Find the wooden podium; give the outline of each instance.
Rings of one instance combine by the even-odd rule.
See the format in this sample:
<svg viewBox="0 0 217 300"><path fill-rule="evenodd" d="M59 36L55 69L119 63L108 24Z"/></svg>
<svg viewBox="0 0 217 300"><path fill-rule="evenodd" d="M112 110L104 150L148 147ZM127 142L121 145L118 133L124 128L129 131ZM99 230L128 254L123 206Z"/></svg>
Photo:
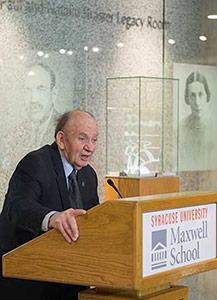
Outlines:
<svg viewBox="0 0 217 300"><path fill-rule="evenodd" d="M10 277L90 286L95 287L80 293L79 300L128 299L151 299L155 300L188 299L188 287L174 286L171 283L181 278L213 269L217 267L217 257L182 267L175 268L168 271L162 271L150 276L144 276L143 262L150 258L143 255L145 244L143 240L144 231L143 226L143 216L147 213L185 208L196 206L213 204L217 203L217 193L199 193L179 193L149 196L106 201L88 211L86 215L77 217L79 228L80 236L77 242L68 244L56 230L52 230L12 251L3 256L3 276Z"/></svg>

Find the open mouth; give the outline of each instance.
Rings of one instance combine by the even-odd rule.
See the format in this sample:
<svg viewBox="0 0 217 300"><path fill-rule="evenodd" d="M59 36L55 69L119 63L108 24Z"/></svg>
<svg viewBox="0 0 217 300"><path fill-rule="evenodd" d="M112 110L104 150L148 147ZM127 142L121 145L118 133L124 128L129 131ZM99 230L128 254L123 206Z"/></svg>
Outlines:
<svg viewBox="0 0 217 300"><path fill-rule="evenodd" d="M90 160L91 156L92 155L81 155L81 159L84 161L86 161Z"/></svg>

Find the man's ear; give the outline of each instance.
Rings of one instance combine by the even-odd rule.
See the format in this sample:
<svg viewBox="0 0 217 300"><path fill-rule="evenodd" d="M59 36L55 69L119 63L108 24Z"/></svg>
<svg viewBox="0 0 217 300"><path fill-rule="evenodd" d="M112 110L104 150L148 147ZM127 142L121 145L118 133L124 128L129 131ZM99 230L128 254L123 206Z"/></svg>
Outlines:
<svg viewBox="0 0 217 300"><path fill-rule="evenodd" d="M63 131L58 131L56 135L56 142L60 150L64 150L65 146L64 139L64 135Z"/></svg>

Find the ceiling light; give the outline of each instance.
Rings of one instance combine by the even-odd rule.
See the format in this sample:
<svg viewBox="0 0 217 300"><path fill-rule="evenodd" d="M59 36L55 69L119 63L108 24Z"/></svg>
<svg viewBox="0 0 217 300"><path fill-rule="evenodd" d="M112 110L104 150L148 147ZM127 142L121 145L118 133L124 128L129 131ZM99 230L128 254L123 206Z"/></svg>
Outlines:
<svg viewBox="0 0 217 300"><path fill-rule="evenodd" d="M64 49L60 49L59 52L61 54L65 54L66 52L66 50Z"/></svg>
<svg viewBox="0 0 217 300"><path fill-rule="evenodd" d="M39 52L38 50L37 55L41 57L44 55L44 52L40 51Z"/></svg>
<svg viewBox="0 0 217 300"><path fill-rule="evenodd" d="M207 37L202 35L201 37L200 35L199 39L202 41L206 41L207 39Z"/></svg>
<svg viewBox="0 0 217 300"><path fill-rule="evenodd" d="M175 40L171 39L169 39L168 42L169 44L174 45L176 43Z"/></svg>
<svg viewBox="0 0 217 300"><path fill-rule="evenodd" d="M84 46L84 50L87 51L88 51L88 46Z"/></svg>
<svg viewBox="0 0 217 300"><path fill-rule="evenodd" d="M217 19L217 15L213 14L214 15L208 15L208 17L207 15L208 19L212 19L213 20Z"/></svg>
<svg viewBox="0 0 217 300"><path fill-rule="evenodd" d="M94 47L93 46L92 51L97 53L98 51L99 53L99 48L98 47Z"/></svg>
<svg viewBox="0 0 217 300"><path fill-rule="evenodd" d="M72 50L68 50L67 53L68 55L72 55L73 53L73 51Z"/></svg>
<svg viewBox="0 0 217 300"><path fill-rule="evenodd" d="M44 55L44 58L49 58L50 55L47 53Z"/></svg>

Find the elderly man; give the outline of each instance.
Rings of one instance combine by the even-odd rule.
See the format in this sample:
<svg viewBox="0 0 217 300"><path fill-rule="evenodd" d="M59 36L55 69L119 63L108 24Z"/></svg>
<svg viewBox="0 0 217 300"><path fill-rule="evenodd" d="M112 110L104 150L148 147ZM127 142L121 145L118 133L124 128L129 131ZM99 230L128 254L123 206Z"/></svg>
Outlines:
<svg viewBox="0 0 217 300"><path fill-rule="evenodd" d="M56 141L51 145L47 145L26 155L19 163L10 180L8 189L0 218L0 249L1 255L30 240L36 237L42 233L52 228L56 228L62 235L66 241L70 243L77 240L79 233L75 217L79 215L85 214L86 210L98 204L97 185L97 178L95 172L89 163L96 148L98 129L96 122L92 115L83 111L76 110L68 112L61 116L56 127L55 136ZM10 300L15 298L20 299L51 299L77 299L77 293L81 287L30 281L26 280L0 278L0 289L3 294L7 295L6 299Z"/></svg>

